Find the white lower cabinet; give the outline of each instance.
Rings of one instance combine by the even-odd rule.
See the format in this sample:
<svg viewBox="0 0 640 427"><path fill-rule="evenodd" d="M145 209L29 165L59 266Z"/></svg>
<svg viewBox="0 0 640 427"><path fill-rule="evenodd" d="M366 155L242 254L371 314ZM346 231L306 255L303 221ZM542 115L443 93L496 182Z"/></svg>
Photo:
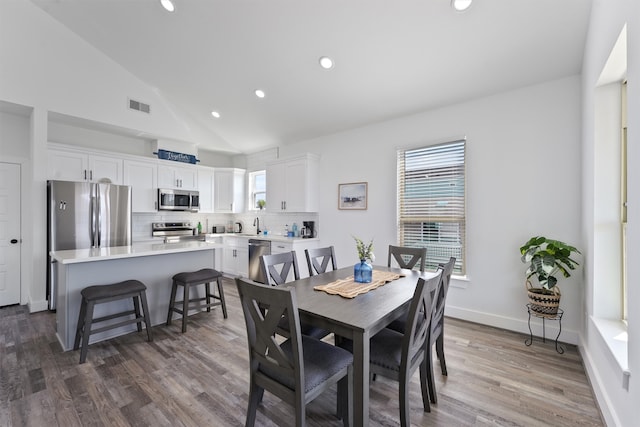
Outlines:
<svg viewBox="0 0 640 427"><path fill-rule="evenodd" d="M295 240L283 242L281 241L272 241L271 248L272 254L295 251L298 267L300 277L303 278L309 277L309 273L305 253L305 249L318 248L318 240L301 240Z"/></svg>
<svg viewBox="0 0 640 427"><path fill-rule="evenodd" d="M224 245L223 254L222 266L224 274L231 276L248 277L248 242L246 238L230 237L224 236L223 241Z"/></svg>

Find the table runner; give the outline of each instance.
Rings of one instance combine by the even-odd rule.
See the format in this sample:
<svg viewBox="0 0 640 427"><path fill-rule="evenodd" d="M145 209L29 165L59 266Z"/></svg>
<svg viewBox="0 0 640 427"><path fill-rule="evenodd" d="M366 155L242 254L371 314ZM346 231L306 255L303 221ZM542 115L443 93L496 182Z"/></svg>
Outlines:
<svg viewBox="0 0 640 427"><path fill-rule="evenodd" d="M344 279L340 279L324 285L319 285L314 287L315 290L323 291L329 294L339 295L345 298L353 298L358 295L365 293L376 288L384 285L403 276L399 273L384 271L373 270L372 279L370 283L356 283L352 275Z"/></svg>

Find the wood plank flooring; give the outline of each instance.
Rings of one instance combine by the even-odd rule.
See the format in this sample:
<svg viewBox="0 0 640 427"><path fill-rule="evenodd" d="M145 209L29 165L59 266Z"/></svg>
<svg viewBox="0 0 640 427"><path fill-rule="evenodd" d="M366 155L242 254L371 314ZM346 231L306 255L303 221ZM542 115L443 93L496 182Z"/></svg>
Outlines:
<svg viewBox="0 0 640 427"><path fill-rule="evenodd" d="M154 341L148 344L145 333L135 333L89 346L87 363L79 365L79 351L62 352L55 336L55 315L48 312L29 314L25 305L0 308L0 426L244 426L248 388L248 354L243 316L233 281L225 280L224 284L230 318L224 320L220 308L190 316L187 334L180 333L180 323L154 327ZM422 411L418 373L414 376L411 386L411 424L422 426L603 426L602 420L584 371L580 356L574 346L564 345L566 354L558 355L552 342L535 339L531 348L524 345L524 335L448 318L445 322L445 351L449 376L441 377L436 359L438 402L429 414ZM370 425L375 426L398 426L399 418L397 383L380 377L371 385ZM266 392L255 423L261 426L294 426L290 407ZM334 416L335 389L331 389L307 407L307 421L309 426L342 426Z"/></svg>

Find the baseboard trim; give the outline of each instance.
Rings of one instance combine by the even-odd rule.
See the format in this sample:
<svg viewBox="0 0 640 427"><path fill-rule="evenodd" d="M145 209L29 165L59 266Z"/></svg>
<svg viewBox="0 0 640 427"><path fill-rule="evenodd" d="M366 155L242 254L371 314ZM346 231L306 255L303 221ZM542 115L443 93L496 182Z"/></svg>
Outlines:
<svg viewBox="0 0 640 427"><path fill-rule="evenodd" d="M472 322L530 335L525 311L522 318L514 318L483 312L455 307L447 305L445 311L445 315L451 317ZM578 336L578 332L564 328L558 340L561 342L576 345L579 343ZM546 324L546 330L545 334L547 340L554 340L559 331L558 322L549 320ZM535 318L536 322L532 321L532 329L534 337L542 337L542 332L541 319Z"/></svg>
<svg viewBox="0 0 640 427"><path fill-rule="evenodd" d="M29 312L32 313L37 312L44 311L48 310L48 303L47 299L42 301L29 301L28 305L29 307Z"/></svg>

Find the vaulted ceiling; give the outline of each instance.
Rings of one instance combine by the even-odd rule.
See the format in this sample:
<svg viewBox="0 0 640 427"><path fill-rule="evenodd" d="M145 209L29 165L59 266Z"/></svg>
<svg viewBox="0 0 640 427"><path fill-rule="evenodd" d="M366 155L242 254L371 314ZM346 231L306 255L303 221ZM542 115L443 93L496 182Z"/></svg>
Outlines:
<svg viewBox="0 0 640 427"><path fill-rule="evenodd" d="M159 0L31 0L50 15L152 87L183 112L211 132L212 137L205 149L245 152L254 152L266 147L297 142L467 100L580 73L591 4L591 0L476 0L464 14L453 10L448 0L174 0L177 9L171 14L162 8ZM318 61L321 56L329 56L336 62L331 70L320 68ZM254 91L261 88L267 95L261 99L255 96ZM217 111L221 116L215 119L210 112Z"/></svg>

